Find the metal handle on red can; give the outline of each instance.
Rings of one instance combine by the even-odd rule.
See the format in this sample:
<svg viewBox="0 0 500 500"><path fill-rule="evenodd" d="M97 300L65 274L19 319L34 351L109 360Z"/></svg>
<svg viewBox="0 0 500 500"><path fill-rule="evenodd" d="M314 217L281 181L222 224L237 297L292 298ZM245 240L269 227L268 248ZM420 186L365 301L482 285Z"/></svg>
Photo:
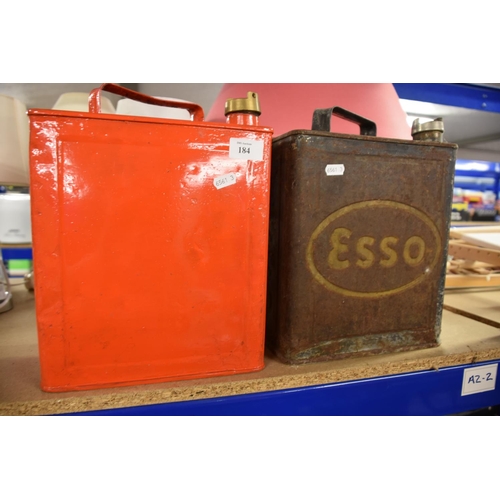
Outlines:
<svg viewBox="0 0 500 500"><path fill-rule="evenodd" d="M203 109L197 104L191 102L175 101L156 98L121 86L113 83L106 83L91 91L89 95L89 113L101 113L101 91L107 91L131 99L148 104L174 108L179 108L188 110L193 121L203 121L204 115Z"/></svg>
<svg viewBox="0 0 500 500"><path fill-rule="evenodd" d="M374 122L340 107L333 107L331 108L315 110L313 115L312 130L330 132L330 126L331 116L334 115L360 125L360 135L376 136L376 125Z"/></svg>

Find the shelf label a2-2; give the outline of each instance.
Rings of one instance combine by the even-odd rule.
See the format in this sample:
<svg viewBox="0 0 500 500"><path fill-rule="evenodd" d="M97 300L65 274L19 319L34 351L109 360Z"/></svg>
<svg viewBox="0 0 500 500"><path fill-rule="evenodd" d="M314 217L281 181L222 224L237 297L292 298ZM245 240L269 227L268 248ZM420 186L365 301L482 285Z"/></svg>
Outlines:
<svg viewBox="0 0 500 500"><path fill-rule="evenodd" d="M461 395L463 396L494 390L496 386L496 380L498 364L493 364L489 365L485 365L475 368L468 368L464 370L462 389Z"/></svg>

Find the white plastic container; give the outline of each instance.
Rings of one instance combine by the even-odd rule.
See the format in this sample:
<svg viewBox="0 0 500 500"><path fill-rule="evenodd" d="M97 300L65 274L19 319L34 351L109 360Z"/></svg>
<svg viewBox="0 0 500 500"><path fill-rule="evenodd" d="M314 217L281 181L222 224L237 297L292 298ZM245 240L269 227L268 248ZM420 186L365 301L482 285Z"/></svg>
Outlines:
<svg viewBox="0 0 500 500"><path fill-rule="evenodd" d="M52 109L57 110L79 111L88 112L88 105L89 93L81 92L69 92L61 95L56 102ZM103 113L115 114L115 109L111 101L102 95L101 100L101 108Z"/></svg>
<svg viewBox="0 0 500 500"><path fill-rule="evenodd" d="M31 229L30 200L30 195L22 193L6 193L0 195L0 243L11 244L28 244L32 242Z"/></svg>
<svg viewBox="0 0 500 500"><path fill-rule="evenodd" d="M116 114L162 118L189 120L191 119L189 111L187 109L179 108L165 107L139 102L132 99L125 98L118 101L116 110ZM155 96L156 98L179 102L189 102L184 100L174 98Z"/></svg>
<svg viewBox="0 0 500 500"><path fill-rule="evenodd" d="M0 184L5 185L25 186L29 185L29 125L26 106L20 101L10 96L0 95Z"/></svg>

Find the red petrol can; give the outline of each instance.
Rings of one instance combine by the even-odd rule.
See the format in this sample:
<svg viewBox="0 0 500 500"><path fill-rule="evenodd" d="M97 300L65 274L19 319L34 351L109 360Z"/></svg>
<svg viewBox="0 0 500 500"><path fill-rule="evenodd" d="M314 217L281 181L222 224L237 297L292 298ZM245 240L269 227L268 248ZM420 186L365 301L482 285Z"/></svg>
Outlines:
<svg viewBox="0 0 500 500"><path fill-rule="evenodd" d="M215 124L203 121L203 109L194 103L158 99L112 84L105 84L89 94L89 112L30 109L30 161L35 292L42 390L54 392L187 379L255 371L264 367L264 344L269 210L271 130L255 122ZM103 90L150 104L189 109L191 120L138 117L101 113L100 103Z"/></svg>

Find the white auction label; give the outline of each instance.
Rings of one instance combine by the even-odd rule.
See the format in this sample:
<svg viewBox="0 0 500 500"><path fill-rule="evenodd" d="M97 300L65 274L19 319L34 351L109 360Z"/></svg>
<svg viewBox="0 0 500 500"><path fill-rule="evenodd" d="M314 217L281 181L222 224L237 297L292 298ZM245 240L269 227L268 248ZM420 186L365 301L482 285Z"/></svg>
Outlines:
<svg viewBox="0 0 500 500"><path fill-rule="evenodd" d="M334 176L343 175L345 170L345 166L342 164L330 164L326 166L325 171L328 177L329 176Z"/></svg>
<svg viewBox="0 0 500 500"><path fill-rule="evenodd" d="M263 154L264 142L261 140L253 140L247 139L231 138L230 140L229 157L235 159L242 159L255 160L259 161L263 159Z"/></svg>
<svg viewBox="0 0 500 500"><path fill-rule="evenodd" d="M475 368L468 368L464 370L462 389L462 396L483 392L494 390L496 385L496 380L498 364L493 364L489 365L486 365Z"/></svg>
<svg viewBox="0 0 500 500"><path fill-rule="evenodd" d="M236 184L236 176L234 173L230 173L216 178L214 179L213 183L216 188L219 189L232 185Z"/></svg>

